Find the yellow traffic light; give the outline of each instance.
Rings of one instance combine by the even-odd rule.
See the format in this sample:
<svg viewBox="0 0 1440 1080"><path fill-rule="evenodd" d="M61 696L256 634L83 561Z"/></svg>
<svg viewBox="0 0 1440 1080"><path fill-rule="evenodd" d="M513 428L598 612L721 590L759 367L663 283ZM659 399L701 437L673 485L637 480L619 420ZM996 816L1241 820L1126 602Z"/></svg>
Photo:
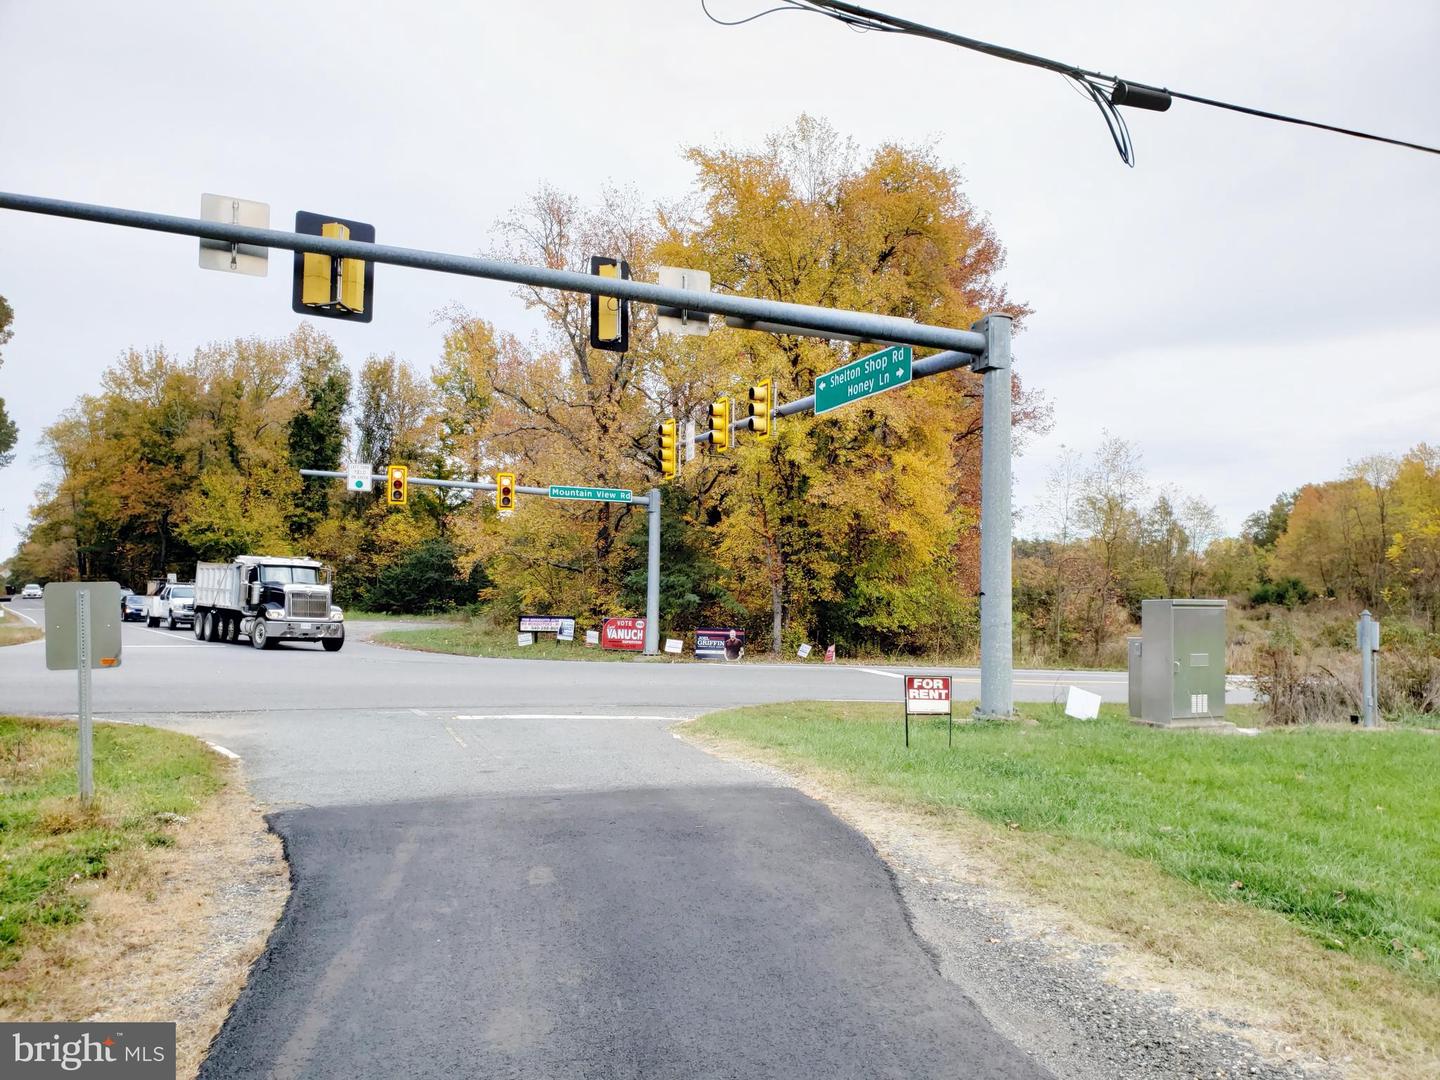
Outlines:
<svg viewBox="0 0 1440 1080"><path fill-rule="evenodd" d="M713 402L710 408L711 436L711 445L714 452L727 453L731 445L731 400L727 397L722 397Z"/></svg>
<svg viewBox="0 0 1440 1080"><path fill-rule="evenodd" d="M324 254L296 251L295 256L294 282L292 288L292 309L301 314L368 322L372 319L374 264L363 259L335 258ZM373 243L375 238L374 225L300 210L296 215L296 232L331 239Z"/></svg>
<svg viewBox="0 0 1440 1080"><path fill-rule="evenodd" d="M768 378L751 387L749 391L751 429L759 439L767 439L771 433L771 414L775 404L773 393L772 381Z"/></svg>
<svg viewBox="0 0 1440 1080"><path fill-rule="evenodd" d="M333 302L333 259L327 255L305 252L303 256L303 271L302 304L313 307L328 306ZM337 222L327 222L322 225L320 234L326 238L349 239L349 228Z"/></svg>
<svg viewBox="0 0 1440 1080"><path fill-rule="evenodd" d="M610 351L627 352L629 343L629 317L628 302L615 298L592 294L590 304L590 344L592 348ZM609 278L630 279L629 265L623 260L597 256L592 256L590 262L590 274Z"/></svg>
<svg viewBox="0 0 1440 1080"><path fill-rule="evenodd" d="M387 504L394 506L408 504L408 467L399 465L390 465L387 469Z"/></svg>
<svg viewBox="0 0 1440 1080"><path fill-rule="evenodd" d="M510 512L515 509L516 491L515 475L511 473L498 473L496 479L496 510L502 512Z"/></svg>
<svg viewBox="0 0 1440 1080"><path fill-rule="evenodd" d="M668 418L661 421L658 426L659 457L660 469L663 478L670 479L677 475L678 467L677 426L674 418Z"/></svg>

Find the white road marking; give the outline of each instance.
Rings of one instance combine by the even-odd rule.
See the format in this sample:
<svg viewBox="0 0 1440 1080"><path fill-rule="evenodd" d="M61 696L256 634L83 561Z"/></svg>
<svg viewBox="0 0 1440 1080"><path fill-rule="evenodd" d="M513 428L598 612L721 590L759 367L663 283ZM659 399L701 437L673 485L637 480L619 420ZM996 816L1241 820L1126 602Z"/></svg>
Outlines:
<svg viewBox="0 0 1440 1080"><path fill-rule="evenodd" d="M899 679L903 677L901 674L872 668L861 667L857 670L875 675L890 677Z"/></svg>
<svg viewBox="0 0 1440 1080"><path fill-rule="evenodd" d="M147 627L139 627L142 631L150 633L166 638L173 643L170 647L185 648L203 648L205 644L197 640L192 643L175 643L175 632L169 631L164 631ZM137 647L146 647L144 646L134 646Z"/></svg>
<svg viewBox="0 0 1440 1080"><path fill-rule="evenodd" d="M448 734L463 748L467 748L464 740L447 724L443 724L444 727Z"/></svg>
<svg viewBox="0 0 1440 1080"><path fill-rule="evenodd" d="M40 624L37 620L12 606L9 610L21 618L26 620L32 624L32 625L39 626Z"/></svg>
<svg viewBox="0 0 1440 1080"><path fill-rule="evenodd" d="M674 721L691 719L687 716L664 715L580 714L546 714L525 713L521 714L471 714L457 715L452 718L457 721L493 720L624 720L647 721Z"/></svg>
<svg viewBox="0 0 1440 1080"><path fill-rule="evenodd" d="M429 714L424 710L413 708L409 710L415 715L421 717L425 717Z"/></svg>
<svg viewBox="0 0 1440 1080"><path fill-rule="evenodd" d="M232 760L241 760L240 755L237 754L225 747L206 740L206 744L213 750L225 757Z"/></svg>

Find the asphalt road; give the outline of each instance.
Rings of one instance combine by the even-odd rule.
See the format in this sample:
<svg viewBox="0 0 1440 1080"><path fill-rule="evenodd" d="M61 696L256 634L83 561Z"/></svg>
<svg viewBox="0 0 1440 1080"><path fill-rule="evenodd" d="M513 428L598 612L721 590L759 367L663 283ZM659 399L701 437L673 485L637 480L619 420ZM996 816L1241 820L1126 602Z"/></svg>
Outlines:
<svg viewBox="0 0 1440 1080"><path fill-rule="evenodd" d="M899 679L904 670L949 671L956 679L956 697L978 697L978 670L807 664L686 664L480 659L396 650L362 642L354 632L340 653L326 654L315 644L284 644L271 651L255 651L246 645L197 642L188 630L149 629L139 622L124 625L122 667L94 674L95 711L122 717L170 712L232 712L250 709L375 708L559 710L666 708L691 713L736 705L793 700L899 700ZM45 671L42 643L0 649L0 707L28 713L74 714L74 673ZM1110 701L1125 701L1126 683L1123 672L1016 671L1015 697L1027 701L1063 700L1069 684L1082 686ZM39 619L41 603L14 601L14 610Z"/></svg>
<svg viewBox="0 0 1440 1080"><path fill-rule="evenodd" d="M276 817L300 885L295 901L202 1071L202 1077L350 1078L368 1076L605 1078L1038 1078L1050 1075L990 1027L973 1004L939 975L911 932L892 881L867 842L808 799L781 787L729 786L410 802L285 813Z"/></svg>
<svg viewBox="0 0 1440 1080"><path fill-rule="evenodd" d="M353 638L335 655L308 644L269 651L195 641L192 634L125 625L122 667L94 672L95 715L159 724L197 734L244 757L249 783L287 845L295 884L290 906L206 1062L203 1077L1008 1077L1048 1076L1028 1051L1002 1038L920 947L886 868L866 841L825 809L755 769L720 761L671 736L674 721L722 706L801 699L899 700L899 669L789 665L684 665L481 660L391 650ZM62 715L75 711L75 674L45 671L43 643L0 648L0 711ZM1016 695L1051 700L1072 683L1122 698L1124 677L1111 673L1019 673ZM15 610L39 616L39 604L14 603Z"/></svg>

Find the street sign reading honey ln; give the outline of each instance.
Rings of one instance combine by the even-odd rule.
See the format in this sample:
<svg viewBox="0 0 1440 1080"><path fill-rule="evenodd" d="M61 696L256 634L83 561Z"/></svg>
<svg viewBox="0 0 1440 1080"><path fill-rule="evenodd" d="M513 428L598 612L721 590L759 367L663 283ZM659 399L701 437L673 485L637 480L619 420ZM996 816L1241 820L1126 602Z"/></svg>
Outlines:
<svg viewBox="0 0 1440 1080"><path fill-rule="evenodd" d="M888 347L816 377L814 384L814 413L819 415L848 404L909 383L912 379L913 351L911 347L898 345Z"/></svg>
<svg viewBox="0 0 1440 1080"><path fill-rule="evenodd" d="M633 491L626 489L614 489L590 487L562 486L552 485L548 487L548 497L552 499L562 499L583 500L627 504L633 502Z"/></svg>

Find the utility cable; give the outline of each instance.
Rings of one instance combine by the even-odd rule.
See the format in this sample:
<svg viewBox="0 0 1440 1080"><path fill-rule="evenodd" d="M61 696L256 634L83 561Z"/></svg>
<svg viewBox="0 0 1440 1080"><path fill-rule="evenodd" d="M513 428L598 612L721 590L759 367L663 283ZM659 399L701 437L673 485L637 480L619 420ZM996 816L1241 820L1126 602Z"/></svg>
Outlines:
<svg viewBox="0 0 1440 1080"><path fill-rule="evenodd" d="M840 0L787 0L778 6L730 23L715 17L701 0L702 9L711 20L725 26L739 25L779 11L804 11L829 17L856 30L895 33L926 38L1017 63L1056 72L1076 84L1101 112L1120 156L1127 165L1134 166L1133 145L1120 106L1166 112L1174 98L1224 110L1438 155L1440 148L1246 106L1120 78L1053 59L954 33Z"/></svg>

